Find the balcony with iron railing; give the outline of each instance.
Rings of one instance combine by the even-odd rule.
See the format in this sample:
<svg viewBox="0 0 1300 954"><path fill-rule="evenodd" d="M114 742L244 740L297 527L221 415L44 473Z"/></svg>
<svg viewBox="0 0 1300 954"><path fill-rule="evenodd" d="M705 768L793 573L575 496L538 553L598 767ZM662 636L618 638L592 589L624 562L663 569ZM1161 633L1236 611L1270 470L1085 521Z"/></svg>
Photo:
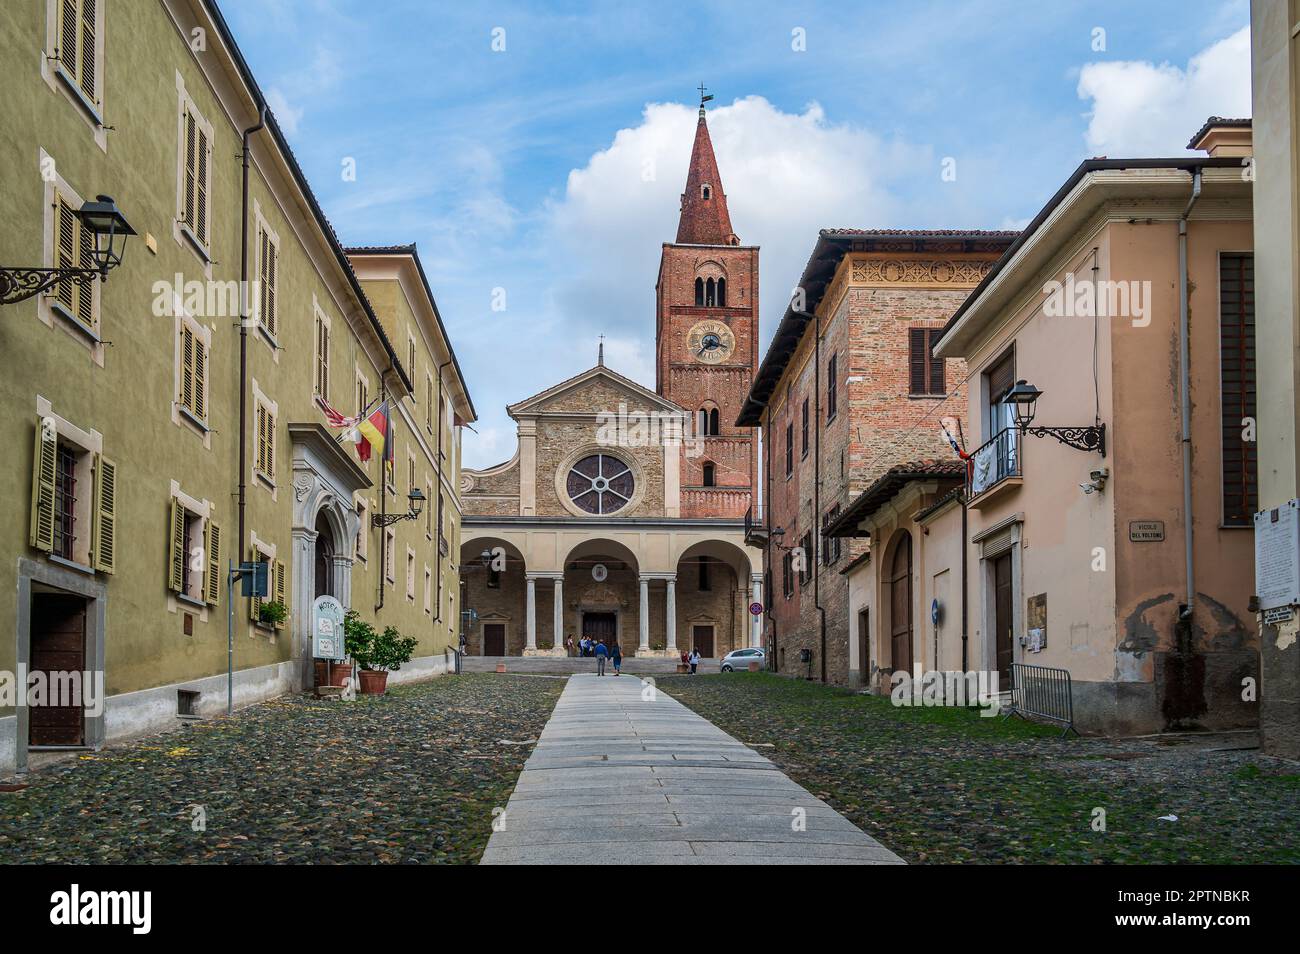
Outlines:
<svg viewBox="0 0 1300 954"><path fill-rule="evenodd" d="M968 462L966 492L970 507L978 509L1023 482L1019 443L1020 435L1013 426L1000 431L971 454Z"/></svg>
<svg viewBox="0 0 1300 954"><path fill-rule="evenodd" d="M746 510L744 518L744 540L746 545L761 549L766 546L769 535L768 529L763 522L763 511L761 502L755 502Z"/></svg>

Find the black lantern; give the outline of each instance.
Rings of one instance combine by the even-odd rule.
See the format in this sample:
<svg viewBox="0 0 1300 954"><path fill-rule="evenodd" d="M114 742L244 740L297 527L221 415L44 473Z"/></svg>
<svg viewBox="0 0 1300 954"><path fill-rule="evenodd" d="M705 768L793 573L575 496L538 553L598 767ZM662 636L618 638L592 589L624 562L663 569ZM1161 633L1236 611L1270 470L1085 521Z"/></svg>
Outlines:
<svg viewBox="0 0 1300 954"><path fill-rule="evenodd" d="M1002 403L1014 406L1014 410L1017 426L1023 431L1028 428L1034 418L1036 411L1036 402L1043 392L1021 379L1015 385L1003 398Z"/></svg>
<svg viewBox="0 0 1300 954"><path fill-rule="evenodd" d="M99 195L95 201L85 203L74 214L88 232L93 236L95 245L93 253L94 267L63 266L55 268L33 267L0 267L0 304L10 304L25 300L48 290L64 280L80 285L96 279L106 280L109 270L120 265L127 237L136 234L110 196Z"/></svg>
<svg viewBox="0 0 1300 954"><path fill-rule="evenodd" d="M413 520L419 517L422 511L422 506L426 499L422 492L417 488L412 488L408 496L409 508L407 513L385 514L375 514L372 518L373 525L377 527L386 527L407 519Z"/></svg>
<svg viewBox="0 0 1300 954"><path fill-rule="evenodd" d="M1017 428L1020 433L1040 437L1050 436L1067 446L1086 451L1096 451L1105 457L1105 424L1098 422L1090 426L1055 427L1031 426L1036 414L1036 401L1044 393L1021 378L1002 400L1002 404L1013 405Z"/></svg>
<svg viewBox="0 0 1300 954"><path fill-rule="evenodd" d="M87 230L94 236L95 246L94 258L100 269L101 276L105 276L110 268L120 265L127 237L138 233L129 224L110 196L100 194L94 202L86 202L75 214Z"/></svg>

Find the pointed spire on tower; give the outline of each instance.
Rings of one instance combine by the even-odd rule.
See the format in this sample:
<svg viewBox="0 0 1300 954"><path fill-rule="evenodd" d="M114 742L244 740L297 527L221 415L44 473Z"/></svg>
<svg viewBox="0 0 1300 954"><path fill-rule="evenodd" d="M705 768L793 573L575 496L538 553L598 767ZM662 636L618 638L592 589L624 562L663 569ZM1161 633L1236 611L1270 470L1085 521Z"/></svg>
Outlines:
<svg viewBox="0 0 1300 954"><path fill-rule="evenodd" d="M727 204L707 126L705 104L714 97L703 92L707 87L699 86L701 96L699 114L685 191L681 197L680 217L676 244L735 245L740 243L732 230Z"/></svg>
<svg viewBox="0 0 1300 954"><path fill-rule="evenodd" d="M604 356L603 347L604 336L603 334L599 336L598 353L598 367L604 367Z"/></svg>

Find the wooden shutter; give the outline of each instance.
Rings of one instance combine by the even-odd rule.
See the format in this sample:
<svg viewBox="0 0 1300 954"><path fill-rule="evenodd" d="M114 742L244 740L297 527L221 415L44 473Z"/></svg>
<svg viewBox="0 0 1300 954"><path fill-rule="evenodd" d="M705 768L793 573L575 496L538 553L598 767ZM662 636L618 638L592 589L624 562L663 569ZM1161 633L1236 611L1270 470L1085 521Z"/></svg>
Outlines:
<svg viewBox="0 0 1300 954"><path fill-rule="evenodd" d="M51 434L50 439L46 439L46 430L38 420L36 428L33 473L33 485L30 539L31 546L48 553L53 551L55 486L57 474L57 439Z"/></svg>
<svg viewBox="0 0 1300 954"><path fill-rule="evenodd" d="M190 557L185 551L185 523L186 515L184 506L174 496L170 502L170 542L168 568L168 588L175 592L182 592L183 587L185 562Z"/></svg>
<svg viewBox="0 0 1300 954"><path fill-rule="evenodd" d="M928 394L946 394L945 377L945 360L934 355L934 349L942 335L944 329L929 329L926 334L926 353L929 360Z"/></svg>
<svg viewBox="0 0 1300 954"><path fill-rule="evenodd" d="M265 431L265 453L266 467L265 472L273 481L275 474L275 418L269 409L264 409Z"/></svg>
<svg viewBox="0 0 1300 954"><path fill-rule="evenodd" d="M193 411L194 403L194 336L191 328L183 324L181 331L181 375L180 402L182 406L188 410Z"/></svg>
<svg viewBox="0 0 1300 954"><path fill-rule="evenodd" d="M992 368L987 373L989 398L992 403L1000 402L1002 398L1015 385L1015 375L1014 352L1009 352Z"/></svg>
<svg viewBox="0 0 1300 954"><path fill-rule="evenodd" d="M1220 255L1220 369L1223 523L1227 526L1251 526L1258 501L1257 443L1243 439L1244 421L1256 418L1256 355L1253 271L1253 255L1249 253L1233 254Z"/></svg>
<svg viewBox="0 0 1300 954"><path fill-rule="evenodd" d="M98 454L94 458L93 518L91 540L91 561L95 570L107 573L115 573L116 463Z"/></svg>
<svg viewBox="0 0 1300 954"><path fill-rule="evenodd" d="M221 527L209 517L205 530L205 547L207 558L207 571L205 577L204 598L207 603L214 606L218 605L219 601L222 579L221 558Z"/></svg>
<svg viewBox="0 0 1300 954"><path fill-rule="evenodd" d="M914 394L921 394L926 393L926 374L928 357L927 348L927 330L920 328L909 328L909 393Z"/></svg>
<svg viewBox="0 0 1300 954"><path fill-rule="evenodd" d="M268 234L264 232L264 239L265 251L263 261L263 296L265 304L264 317L264 324L268 332L274 337L277 333L278 322L276 297L277 250Z"/></svg>
<svg viewBox="0 0 1300 954"><path fill-rule="evenodd" d="M193 339L193 367L192 371L193 389L193 399L192 410L199 419L206 420L206 367L208 359L208 353L202 341L196 335Z"/></svg>
<svg viewBox="0 0 1300 954"><path fill-rule="evenodd" d="M186 107L184 113L184 142L183 197L182 220L197 235L196 224L196 183L197 169L196 154L197 144L196 140L197 124L195 114Z"/></svg>
<svg viewBox="0 0 1300 954"><path fill-rule="evenodd" d="M54 268L78 267L79 262L77 254L78 223L72 208L63 195L56 193L55 207ZM55 286L55 297L70 311L75 312L74 282L66 278Z"/></svg>
<svg viewBox="0 0 1300 954"><path fill-rule="evenodd" d="M81 0L81 16L80 23L81 41L79 53L80 65L78 76L79 84L84 94L98 106L95 78L96 56L96 0Z"/></svg>
<svg viewBox="0 0 1300 954"><path fill-rule="evenodd" d="M195 176L195 233L204 246L209 245L208 200L208 175L210 146L206 129L200 126L197 129L196 163Z"/></svg>
<svg viewBox="0 0 1300 954"><path fill-rule="evenodd" d="M281 560L275 560L273 566L274 575L272 592L275 601L286 609L285 620L276 624L275 629L283 629L287 621L286 582L286 566Z"/></svg>
<svg viewBox="0 0 1300 954"><path fill-rule="evenodd" d="M249 603L250 619L256 623L260 623L261 617L262 598L255 595L250 598ZM260 553L256 547L250 547L249 556L250 562L265 562L266 558Z"/></svg>
<svg viewBox="0 0 1300 954"><path fill-rule="evenodd" d="M94 293L98 281L86 280L76 286L77 297L76 316L80 322L90 328L95 327L95 318L93 309ZM75 233L77 237L77 257L76 262L82 269L94 269L96 265L94 258L94 238L86 227L77 220Z"/></svg>
<svg viewBox="0 0 1300 954"><path fill-rule="evenodd" d="M60 0L59 13L58 59L71 76L75 78L78 74L77 63L77 51L80 21L77 0Z"/></svg>

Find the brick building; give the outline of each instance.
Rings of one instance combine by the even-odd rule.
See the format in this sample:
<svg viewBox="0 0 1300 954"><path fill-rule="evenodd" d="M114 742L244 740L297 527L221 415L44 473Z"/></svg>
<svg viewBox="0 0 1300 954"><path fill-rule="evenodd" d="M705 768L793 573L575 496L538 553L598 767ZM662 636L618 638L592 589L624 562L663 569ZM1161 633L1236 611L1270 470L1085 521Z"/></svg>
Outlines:
<svg viewBox="0 0 1300 954"><path fill-rule="evenodd" d="M862 682L851 658L848 581L840 571L867 552L865 542L822 537L821 530L855 497L897 464L953 456L939 429L939 407L945 396L954 395L941 412L963 419L963 362L932 358L930 350L947 320L1013 240L1013 232L860 230L823 229L736 422L739 427L762 427L764 520L747 535L747 542L763 550L768 597L763 636L776 668L842 684Z"/></svg>
<svg viewBox="0 0 1300 954"><path fill-rule="evenodd" d="M564 654L565 637L617 640L626 655L673 655L693 647L708 657L749 645L759 634L746 606L762 596L757 554L743 546L745 514L750 507L758 465L754 436L732 423L749 389L756 360L758 248L742 246L732 227L702 108L681 206L677 242L664 244L657 284L656 391L652 391L606 367L601 356L596 366L507 408L518 429L518 451L508 462L464 475L462 484L467 516L461 555L462 606L473 611L464 631L468 651L477 655Z"/></svg>

